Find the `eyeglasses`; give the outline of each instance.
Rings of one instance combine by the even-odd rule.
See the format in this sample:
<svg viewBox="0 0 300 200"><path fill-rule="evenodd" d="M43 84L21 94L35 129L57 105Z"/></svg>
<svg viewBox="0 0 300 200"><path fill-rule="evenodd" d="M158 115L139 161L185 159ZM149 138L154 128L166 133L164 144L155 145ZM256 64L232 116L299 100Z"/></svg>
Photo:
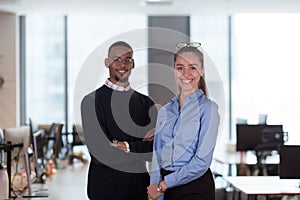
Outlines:
<svg viewBox="0 0 300 200"><path fill-rule="evenodd" d="M177 43L176 46L176 50L184 47L195 47L196 48L201 47L201 43L197 42L179 42L181 43Z"/></svg>
<svg viewBox="0 0 300 200"><path fill-rule="evenodd" d="M123 62L126 64L131 64L135 61L134 60L133 58L125 58L123 61L121 58L118 57L114 58L112 59L113 58L108 58L112 60L113 63L121 64Z"/></svg>

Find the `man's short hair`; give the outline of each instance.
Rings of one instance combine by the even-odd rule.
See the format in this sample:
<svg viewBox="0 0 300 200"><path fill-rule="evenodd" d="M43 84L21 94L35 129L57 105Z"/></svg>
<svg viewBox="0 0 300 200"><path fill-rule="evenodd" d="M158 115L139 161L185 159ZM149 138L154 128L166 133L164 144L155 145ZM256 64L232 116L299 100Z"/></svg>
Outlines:
<svg viewBox="0 0 300 200"><path fill-rule="evenodd" d="M109 57L110 52L113 47L120 46L126 47L130 49L132 53L133 51L133 50L131 46L127 43L123 41L118 41L114 43L109 47L108 54Z"/></svg>

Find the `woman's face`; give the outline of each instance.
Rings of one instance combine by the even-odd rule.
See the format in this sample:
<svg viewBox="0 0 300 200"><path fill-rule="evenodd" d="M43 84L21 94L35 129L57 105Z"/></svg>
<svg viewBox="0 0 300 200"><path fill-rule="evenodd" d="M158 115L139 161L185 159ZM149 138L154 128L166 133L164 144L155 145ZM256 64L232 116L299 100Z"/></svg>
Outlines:
<svg viewBox="0 0 300 200"><path fill-rule="evenodd" d="M200 77L204 75L204 69L200 61L200 60L195 53L191 52L183 52L177 56L176 60L174 64L175 68L175 78L181 90L181 92L189 92L191 93L199 89L198 84L199 80L200 82Z"/></svg>

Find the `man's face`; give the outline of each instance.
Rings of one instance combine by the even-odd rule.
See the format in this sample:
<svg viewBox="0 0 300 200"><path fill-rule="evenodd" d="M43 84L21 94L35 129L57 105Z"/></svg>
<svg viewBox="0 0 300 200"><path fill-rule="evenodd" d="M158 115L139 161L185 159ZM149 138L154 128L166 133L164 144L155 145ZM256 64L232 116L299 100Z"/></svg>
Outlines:
<svg viewBox="0 0 300 200"><path fill-rule="evenodd" d="M105 66L109 68L110 80L113 83L117 84L121 84L128 83L128 78L131 74L131 70L134 66L134 62L132 58L133 54L133 53L129 48L122 46L114 46L116 47L112 47L110 52L109 53L108 58L105 59Z"/></svg>

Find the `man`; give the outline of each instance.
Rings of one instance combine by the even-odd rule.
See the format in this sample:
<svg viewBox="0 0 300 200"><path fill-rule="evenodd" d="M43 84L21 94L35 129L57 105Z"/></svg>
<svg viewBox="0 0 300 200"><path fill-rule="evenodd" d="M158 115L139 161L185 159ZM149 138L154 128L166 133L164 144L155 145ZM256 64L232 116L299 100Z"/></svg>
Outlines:
<svg viewBox="0 0 300 200"><path fill-rule="evenodd" d="M150 178L145 165L145 160L151 160L151 155L153 143L153 129L155 126L157 113L153 102L150 98L131 89L130 84L128 79L134 66L133 53L132 47L124 41L118 41L111 45L108 51L108 56L105 60L105 65L109 70L109 77L104 85L94 92L87 95L83 100L81 106L81 110L84 135L91 158L88 175L88 197L93 200L140 200L147 199L146 187L149 185Z"/></svg>

